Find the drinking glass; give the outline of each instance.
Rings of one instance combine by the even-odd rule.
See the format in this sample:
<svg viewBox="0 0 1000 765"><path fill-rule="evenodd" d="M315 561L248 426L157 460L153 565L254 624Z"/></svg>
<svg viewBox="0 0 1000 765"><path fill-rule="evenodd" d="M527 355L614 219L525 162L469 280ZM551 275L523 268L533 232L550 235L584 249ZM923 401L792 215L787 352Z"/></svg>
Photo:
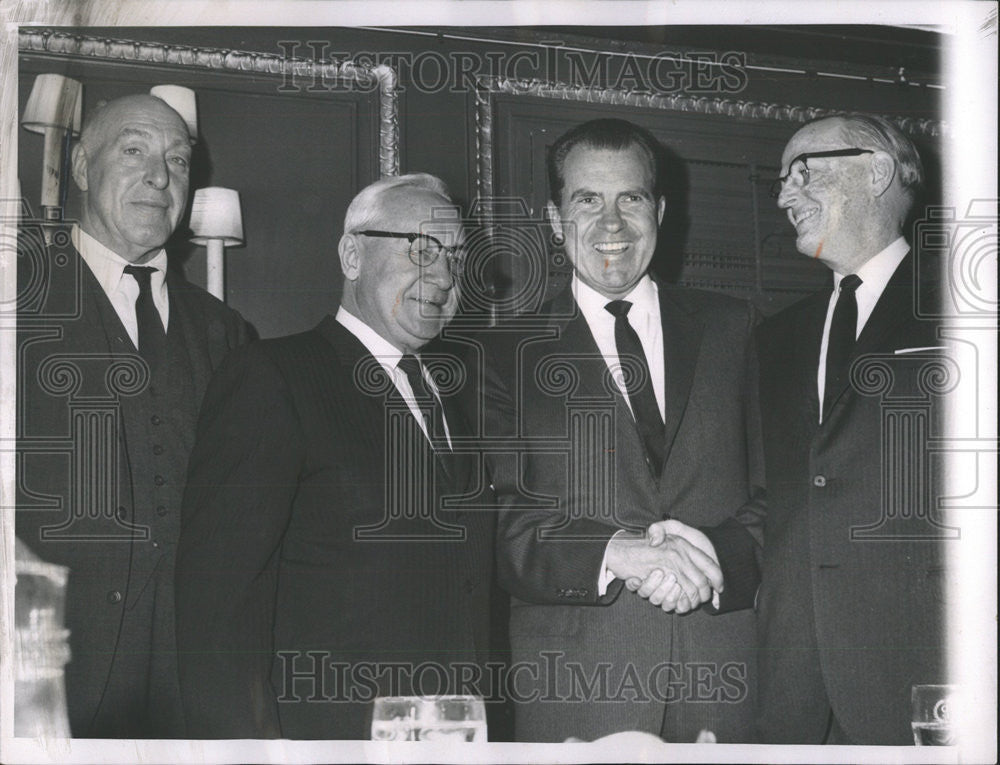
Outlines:
<svg viewBox="0 0 1000 765"><path fill-rule="evenodd" d="M372 741L442 741L485 742L487 738L484 700L475 696L444 695L423 697L379 697L374 700L372 731Z"/></svg>
<svg viewBox="0 0 1000 765"><path fill-rule="evenodd" d="M919 746L936 745L941 746L954 745L958 742L956 729L959 695L958 685L914 685L911 692L912 712L912 727L915 745Z"/></svg>

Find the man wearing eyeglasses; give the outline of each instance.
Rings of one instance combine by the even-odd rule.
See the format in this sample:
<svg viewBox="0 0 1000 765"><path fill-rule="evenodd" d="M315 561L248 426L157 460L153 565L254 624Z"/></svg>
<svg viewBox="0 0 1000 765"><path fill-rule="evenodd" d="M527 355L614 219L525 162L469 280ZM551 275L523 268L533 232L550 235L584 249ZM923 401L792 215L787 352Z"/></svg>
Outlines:
<svg viewBox="0 0 1000 765"><path fill-rule="evenodd" d="M707 531L724 566L754 553L755 540L763 540L762 580L756 597L732 598L729 593L753 593L753 588L726 586L720 601L721 611L757 605L760 667L758 729L766 743L898 745L913 744L910 722L912 685L944 683L943 584L946 540L956 532L943 523L933 503L942 490L926 440L940 435L941 392L926 374L943 369L937 323L918 319L917 308L933 306L936 264L917 263L902 233L923 181L922 163L911 141L884 118L850 113L814 121L796 132L783 152L781 173L771 189L796 230L796 247L803 255L820 260L833 272L833 286L764 321L757 334L767 496L766 524L762 513L744 513L741 526Z"/></svg>
<svg viewBox="0 0 1000 765"><path fill-rule="evenodd" d="M481 668L487 656L493 522L487 513L462 513L455 498L476 493L474 466L458 447L466 428L460 410L450 404L466 379L454 355L421 353L455 314L459 298L462 233L457 211L441 180L424 173L376 181L350 203L338 251L345 282L339 310L307 333L258 343L229 357L209 388L191 464L178 562L178 634L185 713L192 737L367 739L371 734L371 701L377 696L484 692Z"/></svg>

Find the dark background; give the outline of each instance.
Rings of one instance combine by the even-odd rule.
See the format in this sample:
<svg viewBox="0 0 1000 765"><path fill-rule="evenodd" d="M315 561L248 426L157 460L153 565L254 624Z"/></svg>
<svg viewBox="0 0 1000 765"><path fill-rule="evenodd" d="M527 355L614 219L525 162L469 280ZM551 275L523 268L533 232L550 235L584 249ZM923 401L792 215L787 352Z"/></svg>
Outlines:
<svg viewBox="0 0 1000 765"><path fill-rule="evenodd" d="M221 63L228 51L355 60L359 64L389 59L397 75L399 172L426 171L443 177L466 212L484 191L523 203L521 213L492 219L474 271L479 304L527 312L565 281L569 266L546 242L544 148L572 124L598 116L626 117L650 129L666 146L668 210L654 267L669 279L750 299L770 313L826 282L826 270L795 252L791 226L766 193L787 139L816 110L839 109L869 111L900 119L923 152L930 182L927 202L938 200L941 176L938 125L919 122L941 120L941 36L923 30L873 26L781 27L593 27L446 28L391 30L334 28L94 28L52 31L97 40L127 40L220 51L212 66L169 65L146 54L115 59L70 45L29 51L21 40L20 103L22 110L36 74L58 71L84 84L84 119L99 101L166 83L185 85L198 93L200 140L196 148L191 190L210 185L236 188L241 194L246 245L227 250L227 299L267 337L306 329L338 305L341 279L336 249L347 204L357 191L380 175L380 99L377 89L330 83L316 87L310 77L236 71ZM23 197L38 210L42 137L20 130L19 173ZM204 284L204 249L189 243L184 225L170 244L171 262L195 282ZM674 59L736 60L736 68L670 62ZM456 61L501 78L475 84ZM567 55L599 90L578 88ZM77 202L71 180L65 217L73 219ZM648 68L650 60L663 62L655 77Z"/></svg>

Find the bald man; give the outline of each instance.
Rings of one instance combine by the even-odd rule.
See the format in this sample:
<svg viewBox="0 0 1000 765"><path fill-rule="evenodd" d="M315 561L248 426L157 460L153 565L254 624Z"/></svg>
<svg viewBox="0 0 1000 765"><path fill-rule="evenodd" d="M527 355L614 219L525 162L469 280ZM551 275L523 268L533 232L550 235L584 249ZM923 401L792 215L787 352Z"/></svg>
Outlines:
<svg viewBox="0 0 1000 765"><path fill-rule="evenodd" d="M82 194L78 225L52 233L44 272L19 267L19 278L46 276L41 299L28 306L32 290L19 290L19 376L20 474L16 524L18 536L44 560L69 567L65 622L70 631L71 656L66 672L68 710L73 737L160 738L184 736L177 677L173 598L173 555L179 531L179 505L200 402L210 374L230 348L246 341L246 325L237 313L169 271L164 244L177 227L187 204L192 139L182 118L163 101L145 94L111 100L90 117L72 154L72 175Z"/></svg>

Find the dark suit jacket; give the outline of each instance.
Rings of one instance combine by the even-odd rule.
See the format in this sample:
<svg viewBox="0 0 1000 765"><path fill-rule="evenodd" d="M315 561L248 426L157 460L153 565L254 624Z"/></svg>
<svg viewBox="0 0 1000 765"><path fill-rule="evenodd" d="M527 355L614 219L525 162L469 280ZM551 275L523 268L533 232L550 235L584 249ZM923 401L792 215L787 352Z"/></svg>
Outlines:
<svg viewBox="0 0 1000 765"><path fill-rule="evenodd" d="M487 655L493 518L488 514L440 508L444 497L479 493L471 457L426 450L427 441L385 374L363 345L331 316L307 333L253 344L232 355L214 379L205 400L187 488L177 573L178 625L182 688L190 735L204 737L370 738L370 702L376 695L447 692L456 688L453 676L462 663L470 673ZM459 411L445 407L455 443L464 431ZM395 681L391 677L393 661L402 667Z"/></svg>
<svg viewBox="0 0 1000 765"><path fill-rule="evenodd" d="M152 514L146 486L135 485L134 466L150 462L152 444L133 437L150 417L149 377L106 295L71 243L68 230L56 229L50 247L26 250L19 265L18 336L18 503L15 531L42 559L69 567L65 620L69 629L72 657L65 672L72 735L140 735L136 730L91 727L104 696L119 682L142 688L143 678L111 678L111 667L121 651L150 650L150 645L122 645L121 626L157 568L170 568L179 528L179 507L164 507L162 514ZM212 371L229 349L244 341L247 329L239 315L202 290L168 272L171 333L181 332L191 377L187 384L195 411ZM180 452L157 457L175 467L181 481L189 454ZM147 634L154 629L150 614L148 624L134 628ZM125 709L106 711L107 716L125 718ZM185 440L193 442L193 420Z"/></svg>
<svg viewBox="0 0 1000 765"><path fill-rule="evenodd" d="M525 663L512 678L518 740L561 741L570 736L590 739L621 730L645 730L678 741L693 741L702 727L717 732L720 741L746 741L750 736L755 671L753 614L748 611L714 619L701 612L670 616L613 582L605 597L598 597L598 578L608 539L620 528L643 529L668 516L696 525L717 524L750 499L753 482L749 457L755 437L744 392L754 318L749 305L731 298L659 283L666 387L666 461L659 481L648 471L638 430L569 291L555 298L535 327L496 330L486 337L484 416L487 436L511 439L510 456L495 451L490 463L502 513L498 522L498 571L501 583L513 595L510 628L513 668Z"/></svg>
<svg viewBox="0 0 1000 765"><path fill-rule="evenodd" d="M901 350L942 346L935 322L915 319L912 256L907 256L891 279L860 336L855 350L854 385L845 385L821 426L815 376L829 291L814 295L766 321L759 329L760 395L766 462L767 512L746 514L746 527L764 541L762 580L758 597L761 656L761 735L766 742L822 743L830 706L848 739L857 744L910 744L910 692L912 684L945 682L943 645L944 541L955 536L931 507L940 490L938 463L928 454L926 438L940 436L941 397L932 369L942 369L942 350L896 353ZM713 538L723 560L744 554L751 541L730 530ZM933 305L933 279L922 273L922 305Z"/></svg>

